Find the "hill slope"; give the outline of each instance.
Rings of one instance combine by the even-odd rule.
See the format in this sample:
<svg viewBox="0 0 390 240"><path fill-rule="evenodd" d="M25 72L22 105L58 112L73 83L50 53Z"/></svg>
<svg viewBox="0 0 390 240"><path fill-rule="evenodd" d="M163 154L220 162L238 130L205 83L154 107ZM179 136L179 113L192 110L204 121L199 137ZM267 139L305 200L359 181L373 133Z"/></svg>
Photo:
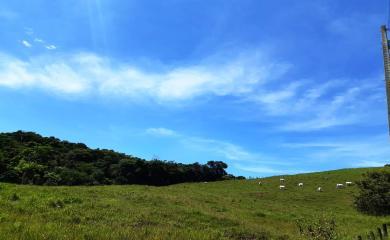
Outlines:
<svg viewBox="0 0 390 240"><path fill-rule="evenodd" d="M126 186L94 186L52 187L6 184L0 184L0 236L4 239L272 239L299 239L295 220L303 217L312 218L322 215L333 215L343 239L355 239L356 235L375 228L385 222L390 223L390 217L371 217L356 212L352 205L355 186L344 189L335 189L335 183L358 180L367 169L346 169L342 170L286 176L287 191L279 191L279 177L274 177L262 179L263 185L259 187L258 180L237 180L203 183L189 183L160 187L134 185ZM316 186L323 186L324 192L315 192ZM297 187L298 182L304 182L304 188Z"/></svg>

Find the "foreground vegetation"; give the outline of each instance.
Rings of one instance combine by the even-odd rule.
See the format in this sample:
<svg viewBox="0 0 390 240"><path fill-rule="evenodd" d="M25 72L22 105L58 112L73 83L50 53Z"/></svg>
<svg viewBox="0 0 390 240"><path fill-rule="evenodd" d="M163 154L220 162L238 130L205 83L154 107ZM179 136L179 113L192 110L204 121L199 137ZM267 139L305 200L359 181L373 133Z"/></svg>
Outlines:
<svg viewBox="0 0 390 240"><path fill-rule="evenodd" d="M334 184L349 181L357 182L368 169L350 169L290 176L285 176L287 189L283 191L279 190L279 177L261 179L262 185L257 184L259 180L235 180L201 183L186 183L161 187L135 185L87 186L45 186L19 185L4 183L0 184L0 239L151 239L251 239L301 239L296 222L302 219L309 221L324 217L334 219L340 239L356 239L357 235L374 229L382 223L390 223L390 217L374 217L358 213L353 205L354 196L357 192L356 185L342 189L336 189ZM323 192L315 192L317 186L322 186ZM299 182L305 183L303 188L296 187Z"/></svg>
<svg viewBox="0 0 390 240"><path fill-rule="evenodd" d="M370 172L365 174L365 178L361 181L357 182L358 186L359 192L355 199L355 204L358 210L364 213L375 215L390 215L390 167L386 167L381 171Z"/></svg>
<svg viewBox="0 0 390 240"><path fill-rule="evenodd" d="M110 150L102 149L91 149L82 143L71 143L67 141L62 141L54 137L43 137L36 133L19 131L12 133L0 133L0 181L14 183L45 185L76 185L143 184L160 186L185 182L191 182L214 181L235 178L225 172L227 165L220 161L210 161L205 164L182 164L170 161L164 161L156 160L150 161Z"/></svg>

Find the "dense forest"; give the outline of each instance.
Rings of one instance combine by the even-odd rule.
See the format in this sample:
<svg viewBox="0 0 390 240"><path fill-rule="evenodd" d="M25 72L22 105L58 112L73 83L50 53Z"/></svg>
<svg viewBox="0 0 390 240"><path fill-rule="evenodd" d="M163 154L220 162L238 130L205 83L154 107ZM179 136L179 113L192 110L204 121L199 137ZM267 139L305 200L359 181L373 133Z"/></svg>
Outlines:
<svg viewBox="0 0 390 240"><path fill-rule="evenodd" d="M0 181L13 183L47 185L97 185L106 184L143 184L159 186L185 182L213 181L236 178L226 173L227 164L220 161L210 161L205 164L194 163L190 164L183 164L170 161L153 160L149 161L129 155L105 149L91 149L82 143L71 143L67 141L62 141L54 137L43 137L37 133L19 131L12 133L0 133Z"/></svg>

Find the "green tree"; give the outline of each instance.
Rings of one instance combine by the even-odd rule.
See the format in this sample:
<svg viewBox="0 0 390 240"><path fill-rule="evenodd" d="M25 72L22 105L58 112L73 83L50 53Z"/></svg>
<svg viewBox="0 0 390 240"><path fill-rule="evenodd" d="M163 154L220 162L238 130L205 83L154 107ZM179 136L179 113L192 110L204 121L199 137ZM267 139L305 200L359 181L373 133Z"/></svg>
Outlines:
<svg viewBox="0 0 390 240"><path fill-rule="evenodd" d="M57 174L54 172L46 172L44 176L45 182L44 184L47 185L58 185L61 181L61 177Z"/></svg>
<svg viewBox="0 0 390 240"><path fill-rule="evenodd" d="M39 164L35 162L30 162L23 160L22 159L14 169L19 175L21 178L21 183L25 184L28 183L34 184L32 183L41 184L42 182L42 177L46 168L46 166Z"/></svg>
<svg viewBox="0 0 390 240"><path fill-rule="evenodd" d="M18 131L13 133L0 133L0 181L19 183L58 185L122 184L131 184L166 185L183 182L213 181L233 178L226 173L227 165L220 161L210 161L206 164L184 164L156 159L150 161L110 150L104 149L91 149L82 143L73 143L66 141L62 141L54 137L42 137L38 133Z"/></svg>
<svg viewBox="0 0 390 240"><path fill-rule="evenodd" d="M355 204L358 210L365 213L375 215L390 215L390 169L386 169L381 171L369 172L366 174L364 179L357 183L359 190L359 194L355 198Z"/></svg>

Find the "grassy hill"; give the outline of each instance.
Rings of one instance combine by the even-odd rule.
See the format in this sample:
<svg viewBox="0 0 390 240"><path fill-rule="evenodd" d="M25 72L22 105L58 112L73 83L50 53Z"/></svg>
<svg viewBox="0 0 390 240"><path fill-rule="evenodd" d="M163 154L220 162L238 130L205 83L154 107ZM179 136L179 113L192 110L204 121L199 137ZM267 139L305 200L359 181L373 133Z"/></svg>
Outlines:
<svg viewBox="0 0 390 240"><path fill-rule="evenodd" d="M356 235L374 229L382 223L390 223L390 217L373 217L358 213L353 207L353 196L356 191L356 186L339 189L334 188L336 183L358 180L367 169L347 169L334 171L286 176L287 191L279 191L279 177L262 178L263 185L259 187L258 180L237 180L203 183L186 183L162 187L134 185L90 186L52 186L54 187L28 185L0 184L0 239L7 239L210 239L299 239L298 232L295 220L305 217L309 219L324 215L333 216L338 226L337 230L342 235L342 239L355 239ZM324 192L315 192L316 186L322 186ZM299 182L304 182L304 188L296 187Z"/></svg>

